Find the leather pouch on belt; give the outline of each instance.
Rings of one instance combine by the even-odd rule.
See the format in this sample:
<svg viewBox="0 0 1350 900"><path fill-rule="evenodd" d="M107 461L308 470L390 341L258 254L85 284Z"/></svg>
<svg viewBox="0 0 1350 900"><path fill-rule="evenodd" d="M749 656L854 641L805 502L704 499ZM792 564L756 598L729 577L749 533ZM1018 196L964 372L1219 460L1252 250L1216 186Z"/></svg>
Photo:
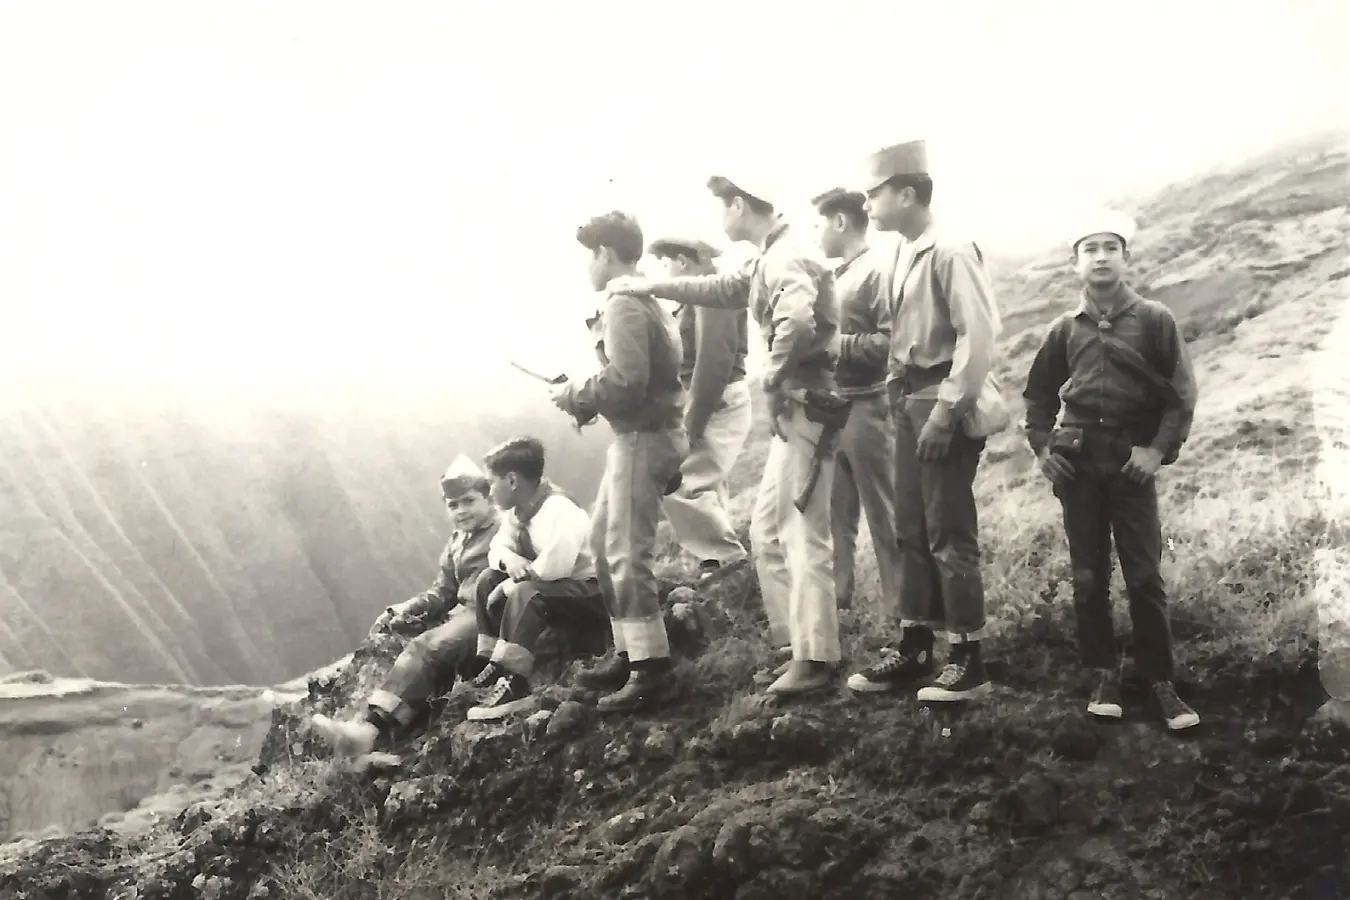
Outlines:
<svg viewBox="0 0 1350 900"><path fill-rule="evenodd" d="M1052 432L1048 449L1053 453L1069 458L1077 456L1082 451L1084 436L1083 428L1075 427L1058 426Z"/></svg>

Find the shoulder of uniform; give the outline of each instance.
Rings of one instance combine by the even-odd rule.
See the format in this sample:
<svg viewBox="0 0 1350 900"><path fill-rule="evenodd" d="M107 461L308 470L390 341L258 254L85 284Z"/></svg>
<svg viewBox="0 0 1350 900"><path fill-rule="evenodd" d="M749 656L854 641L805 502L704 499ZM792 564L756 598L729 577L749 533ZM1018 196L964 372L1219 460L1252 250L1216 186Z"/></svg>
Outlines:
<svg viewBox="0 0 1350 900"><path fill-rule="evenodd" d="M1177 320L1175 315L1171 308L1161 301L1141 296L1137 302L1137 308L1143 311L1144 315L1153 321L1158 322L1175 324Z"/></svg>
<svg viewBox="0 0 1350 900"><path fill-rule="evenodd" d="M938 234L934 240L934 253L949 257L968 257L979 261L981 253L977 248L978 243L969 238L958 233L956 234Z"/></svg>
<svg viewBox="0 0 1350 900"><path fill-rule="evenodd" d="M794 239L790 237L786 240L776 243L765 252L762 265L770 272L780 272L786 269L804 269L816 276L830 270L820 254L800 239Z"/></svg>

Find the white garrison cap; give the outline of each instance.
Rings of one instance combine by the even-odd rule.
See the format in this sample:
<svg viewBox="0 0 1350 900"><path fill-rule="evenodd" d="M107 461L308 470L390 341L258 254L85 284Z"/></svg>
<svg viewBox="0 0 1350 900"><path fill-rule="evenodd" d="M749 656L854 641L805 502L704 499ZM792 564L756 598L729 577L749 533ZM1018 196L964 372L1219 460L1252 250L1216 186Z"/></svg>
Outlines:
<svg viewBox="0 0 1350 900"><path fill-rule="evenodd" d="M1115 210L1103 209L1079 218L1075 229L1069 236L1071 249L1076 250L1078 244L1087 237L1097 234L1115 234L1129 247L1137 228L1135 221L1130 216Z"/></svg>
<svg viewBox="0 0 1350 900"><path fill-rule="evenodd" d="M448 498L460 496L471 490L487 476L482 469L467 456L460 454L447 468L441 478L442 493Z"/></svg>

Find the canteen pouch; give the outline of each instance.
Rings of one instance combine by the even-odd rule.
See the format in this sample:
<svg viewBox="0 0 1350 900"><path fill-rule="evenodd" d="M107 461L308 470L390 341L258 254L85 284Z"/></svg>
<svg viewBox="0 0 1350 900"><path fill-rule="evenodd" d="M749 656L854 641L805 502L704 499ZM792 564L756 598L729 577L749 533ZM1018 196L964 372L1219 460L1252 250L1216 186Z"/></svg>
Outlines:
<svg viewBox="0 0 1350 900"><path fill-rule="evenodd" d="M1084 438L1084 433L1082 427L1064 426L1058 426L1052 431L1048 448L1050 452L1070 459L1074 458L1081 452Z"/></svg>

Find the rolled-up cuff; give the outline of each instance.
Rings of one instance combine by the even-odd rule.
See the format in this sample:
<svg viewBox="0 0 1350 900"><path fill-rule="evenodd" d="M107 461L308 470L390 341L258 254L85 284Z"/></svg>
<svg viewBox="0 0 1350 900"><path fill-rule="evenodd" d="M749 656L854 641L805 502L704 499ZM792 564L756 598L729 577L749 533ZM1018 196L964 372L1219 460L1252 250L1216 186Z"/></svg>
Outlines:
<svg viewBox="0 0 1350 900"><path fill-rule="evenodd" d="M412 710L400 697L386 690L378 689L369 696L368 706L381 712L404 726L411 720Z"/></svg>
<svg viewBox="0 0 1350 900"><path fill-rule="evenodd" d="M668 658L671 654L663 617L659 614L651 617L616 620L613 624L616 648L626 651L631 661Z"/></svg>
<svg viewBox="0 0 1350 900"><path fill-rule="evenodd" d="M519 676L528 678L532 673L534 661L534 654L529 650L519 645L503 640L498 640L490 658L491 661L507 671Z"/></svg>

